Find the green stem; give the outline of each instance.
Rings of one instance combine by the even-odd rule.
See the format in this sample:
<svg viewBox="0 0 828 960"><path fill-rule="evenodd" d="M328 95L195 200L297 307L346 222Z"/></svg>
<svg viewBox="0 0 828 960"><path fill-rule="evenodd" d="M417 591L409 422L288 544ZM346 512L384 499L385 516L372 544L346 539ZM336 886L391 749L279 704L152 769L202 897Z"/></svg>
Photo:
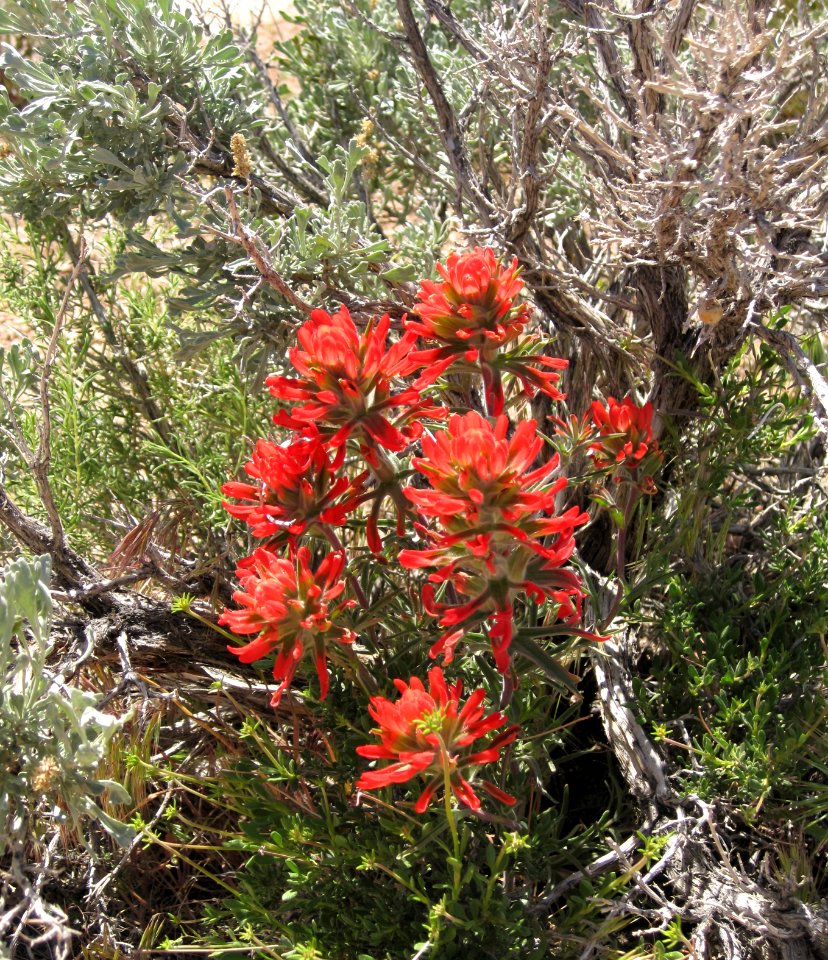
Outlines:
<svg viewBox="0 0 828 960"><path fill-rule="evenodd" d="M452 836L453 852L452 889L452 902L456 902L459 898L462 872L461 863L461 848L451 800L451 772L449 755L443 738L438 734L440 746L444 780L444 807L449 828Z"/></svg>
<svg viewBox="0 0 828 960"><path fill-rule="evenodd" d="M616 575L618 579L618 586L611 607L600 628L601 633L608 627L617 614L623 595L626 578L626 544L627 532L632 514L641 492L635 487L631 485L624 511L622 523L619 529L616 551Z"/></svg>
<svg viewBox="0 0 828 960"><path fill-rule="evenodd" d="M221 635L236 644L245 639L226 630L194 611L189 607L185 607L180 610Z"/></svg>
<svg viewBox="0 0 828 960"><path fill-rule="evenodd" d="M384 873L393 879L411 893L413 897L429 909L432 905L428 898L411 883L407 881L397 873L384 865L380 861L375 861L371 864L374 868Z"/></svg>
<svg viewBox="0 0 828 960"><path fill-rule="evenodd" d="M499 872L506 853L505 847L502 847L498 854L485 890L482 902L481 915L485 917L496 884L499 878Z"/></svg>
<svg viewBox="0 0 828 960"><path fill-rule="evenodd" d="M427 526L427 522L424 516L415 510L412 504L408 501L403 492L403 488L397 467L392 463L387 454L381 447L373 444L373 449L379 463L379 468L374 467L369 461L368 465L371 472L380 484L380 490L386 490L391 497L398 511L402 514L406 514L416 517L420 525Z"/></svg>
<svg viewBox="0 0 828 960"><path fill-rule="evenodd" d="M357 601L367 614L369 608L369 602L356 576L346 566L346 576ZM335 551L345 553L345 549L339 537L329 524L320 524L321 530ZM366 631L375 651L378 647L378 638L375 626L371 624Z"/></svg>

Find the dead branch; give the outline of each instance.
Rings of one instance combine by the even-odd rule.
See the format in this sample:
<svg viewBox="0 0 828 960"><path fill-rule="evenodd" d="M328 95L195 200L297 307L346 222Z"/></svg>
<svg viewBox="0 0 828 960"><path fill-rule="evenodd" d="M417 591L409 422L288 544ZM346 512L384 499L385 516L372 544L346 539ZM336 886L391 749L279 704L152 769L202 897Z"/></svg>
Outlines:
<svg viewBox="0 0 828 960"><path fill-rule="evenodd" d="M310 314L314 308L294 293L275 269L268 253L262 247L259 237L247 228L242 222L232 186L227 185L224 190L234 234L228 236L240 244L256 266L264 280L283 297L305 314Z"/></svg>
<svg viewBox="0 0 828 960"><path fill-rule="evenodd" d="M5 390L0 385L0 396L8 416L11 438L27 469L32 475L51 528L51 542L56 553L62 553L65 541L63 526L54 499L49 478L51 459L51 419L49 385L58 343L65 321L72 290L83 268L86 251L85 242L81 239L79 256L67 283L58 312L55 317L52 331L44 359L39 382L40 416L38 420L38 445L36 451L32 450Z"/></svg>
<svg viewBox="0 0 828 960"><path fill-rule="evenodd" d="M590 654L598 685L598 693L602 719L608 740L632 795L650 803L651 811L655 811L654 803L663 803L671 800L672 792L668 785L664 761L637 720L631 706L634 700L629 674L621 662L622 652L615 640L608 640Z"/></svg>
<svg viewBox="0 0 828 960"><path fill-rule="evenodd" d="M480 63L486 63L490 56L474 39L464 27L448 6L439 0L424 0L425 8L434 15L446 31L448 35L452 37Z"/></svg>
<svg viewBox="0 0 828 960"><path fill-rule="evenodd" d="M439 132L448 159L453 171L459 192L471 200L482 223L488 226L493 222L494 209L491 201L484 191L470 162L466 146L453 109L446 96L439 78L432 63L411 7L409 0L397 0L397 9L402 23L412 62L426 87L437 115Z"/></svg>
<svg viewBox="0 0 828 960"><path fill-rule="evenodd" d="M796 337L787 331L771 329L756 321L751 321L749 327L763 340L768 343L775 349L796 382L804 386L811 397L814 410L814 422L824 437L828 438L828 383L813 362L805 352Z"/></svg>

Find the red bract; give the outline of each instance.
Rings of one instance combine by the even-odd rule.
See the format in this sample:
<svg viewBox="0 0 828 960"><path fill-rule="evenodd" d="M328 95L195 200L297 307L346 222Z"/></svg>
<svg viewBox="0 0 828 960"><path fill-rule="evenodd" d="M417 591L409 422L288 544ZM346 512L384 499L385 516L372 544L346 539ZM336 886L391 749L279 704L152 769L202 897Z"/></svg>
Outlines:
<svg viewBox="0 0 828 960"><path fill-rule="evenodd" d="M601 469L619 466L635 471L650 451L660 460L661 456L657 442L652 442L652 404L648 402L640 407L628 396L620 403L610 396L607 407L597 401L592 403L591 416L600 438L589 446L596 466Z"/></svg>
<svg viewBox="0 0 828 960"><path fill-rule="evenodd" d="M437 269L445 281L441 283L423 279L414 312L420 317L420 322L408 321L406 327L429 339L438 341L446 346L445 351L435 351L445 356L470 352L475 359L477 351L492 346L499 347L513 340L520 334L528 319L526 304L514 304L523 285L515 258L508 267L502 265L491 249L476 247L473 251L464 254L450 253L445 266L438 264Z"/></svg>
<svg viewBox="0 0 828 960"><path fill-rule="evenodd" d="M439 531L419 530L432 544L426 550L402 550L398 559L405 568L431 568L430 583L448 582L455 592L469 599L464 602L436 605L432 585L424 587L423 598L427 608L447 630L430 651L433 658L442 652L449 663L456 643L470 630L487 621L497 668L506 673L510 662L509 646L513 635L513 602L520 594L552 599L558 606L558 617L569 623L578 622L584 592L574 571L561 569L575 549L574 528L588 521L588 515L574 507L556 516L556 496L566 485L566 479L549 479L558 466L557 456L534 470L528 470L544 444L532 420L520 422L511 439L507 439L508 420L502 416L493 425L476 412L451 417L446 431L423 440L424 457L412 460L416 469L430 480L433 490L406 488L404 492L422 514L437 519Z"/></svg>
<svg viewBox="0 0 828 960"><path fill-rule="evenodd" d="M515 258L509 267L503 266L490 248L477 248L467 254L449 254L445 267L438 264L438 272L445 278L442 284L423 279L415 311L421 321L406 320L406 328L442 345L415 353L414 358L426 368L422 378L431 383L459 357L469 362L479 362L489 410L496 415L503 411L504 397L500 372L492 363L498 351L518 337L529 318L526 304L514 304L523 285Z"/></svg>
<svg viewBox="0 0 828 960"><path fill-rule="evenodd" d="M523 394L530 397L538 390L559 401L565 397L556 387L560 377L556 371L566 368L567 362L557 358L527 355L526 343L516 344L529 318L527 305L515 303L523 285L515 258L509 266L502 265L491 249L478 248L466 254L450 254L445 265L436 267L445 280L441 284L424 279L414 311L421 321L407 320L406 329L419 333L426 340L436 341L441 346L417 352L414 356L426 369L424 376L431 383L457 359L479 364L483 378L488 410L493 416L501 415L504 405L502 373L512 373L520 382Z"/></svg>
<svg viewBox="0 0 828 960"><path fill-rule="evenodd" d="M464 705L460 706L461 682L447 686L441 669L436 667L429 671L429 690L414 676L408 684L399 679L393 681L401 695L395 703L379 696L371 698L369 712L378 725L379 744L357 747L357 754L372 759L387 759L395 761L386 767L364 773L357 783L359 789L372 790L422 776L427 784L415 806L415 811L421 813L425 811L438 788L445 783L447 773L453 794L464 804L474 810L480 809L480 801L463 772L467 768L497 760L501 749L516 738L518 726L509 727L481 749L472 748L474 741L503 725L507 718L500 712L485 716L482 704L485 694L483 689L474 690ZM514 805L515 799L487 781L479 781L488 794L505 803Z"/></svg>
<svg viewBox="0 0 828 960"><path fill-rule="evenodd" d="M315 431L304 437L298 437L282 445L263 439L257 441L251 459L245 466L245 472L259 482L255 484L232 481L222 485L222 492L227 496L249 501L244 504L224 503L225 508L233 516L248 523L255 537L300 537L310 525L318 522L334 525L344 525L348 514L358 503L367 472L351 480L336 473L342 466L345 453L344 446L335 450L332 459Z"/></svg>
<svg viewBox="0 0 828 960"><path fill-rule="evenodd" d="M468 632L486 623L496 667L502 673L507 673L511 663L510 647L514 634L514 601L523 594L540 603L549 598L555 605L555 618L565 624L566 628L550 626L549 635L568 633L599 642L607 638L580 629L577 625L581 621L583 600L587 595L576 572L562 568L576 547L571 527L556 537L554 547L547 551L549 556L541 558L524 544L513 543L511 549L501 546L480 556L459 556L452 562L450 550L434 550L437 571L429 575L429 583L424 586L422 597L427 612L439 618L439 625L447 629L430 649L430 657L444 656L446 664L453 660L455 647ZM448 582L457 593L472 598L464 603L436 603L433 583Z"/></svg>
<svg viewBox="0 0 828 960"><path fill-rule="evenodd" d="M327 554L314 572L309 566L310 554L306 547L299 548L293 558L283 558L263 546L239 563L236 572L243 588L233 594L233 600L242 606L241 610L225 609L218 621L239 635L258 635L243 647L227 647L243 663L252 663L278 650L272 676L280 683L271 700L271 706L277 706L284 692L291 683L297 667L307 648L312 649L320 684L320 698L324 699L328 692L327 647L332 642L350 644L356 635L349 629L336 625L335 621L343 611L355 605L355 601L334 602L345 590L345 582L339 579L346 559L342 553Z"/></svg>
<svg viewBox="0 0 828 960"><path fill-rule="evenodd" d="M524 538L529 533L536 537L548 531L549 520L515 526L537 512L554 509L555 495L567 485L565 479L544 483L560 464L557 455L535 470L528 470L543 447L543 439L537 435L535 420L526 420L519 423L511 439L506 438L509 422L505 416L497 417L494 426L477 412L451 416L446 431L422 439L423 457L412 459L412 465L430 481L433 490L406 488L405 493L424 515L437 517L445 527L457 527L457 532L474 530L474 535L499 529L509 530Z"/></svg>
<svg viewBox="0 0 828 960"><path fill-rule="evenodd" d="M392 345L387 344L390 321L387 315L373 323L360 335L346 307L332 315L316 309L298 331L299 345L290 351L291 362L300 375L296 378L271 376L266 381L273 395L283 400L301 402L289 411L282 411L274 417L274 422L306 434L318 426L325 434L325 442L332 447L341 446L354 431L364 440L374 442L391 451L401 451L422 433L421 417L440 417L443 412L427 399L421 399L419 389L428 379L396 393L392 392L392 380L406 376L423 365L411 356L416 334L410 331Z"/></svg>
<svg viewBox="0 0 828 960"><path fill-rule="evenodd" d="M568 368L568 361L560 358L514 352L500 355L492 362L497 373L506 372L510 373L520 382L523 395L530 398L537 392L543 393L556 401L566 400L566 395L559 390L557 385L560 381L559 371ZM492 413L499 414L501 410L493 409Z"/></svg>

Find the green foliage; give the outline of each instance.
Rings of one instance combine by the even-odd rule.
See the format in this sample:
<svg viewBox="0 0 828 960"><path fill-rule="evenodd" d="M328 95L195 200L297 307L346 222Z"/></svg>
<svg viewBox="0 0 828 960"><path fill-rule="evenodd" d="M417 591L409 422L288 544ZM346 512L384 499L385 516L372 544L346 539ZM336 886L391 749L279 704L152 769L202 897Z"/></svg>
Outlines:
<svg viewBox="0 0 828 960"><path fill-rule="evenodd" d="M332 4L309 5L302 37L284 46L285 65L293 62L307 95L289 105L297 126L289 128L265 111L259 80L226 30L210 36L172 3L148 3L144 0L98 0L65 6L58 11L38 1L8 4L0 16L0 30L41 37L36 58L7 45L0 62L8 86L26 105L21 111L0 88L0 135L9 146L0 160L0 201L13 208L39 236L64 241L66 227L118 223L127 228L112 278L138 273L181 277L181 283L166 291L171 312L189 317L177 327L187 358L220 338L231 337L255 381L284 356L287 333L295 319L292 306L265 283L251 291L251 261L228 239L223 196L206 195L198 176L205 169L230 171L229 142L234 132L247 135L255 171L268 185L237 184L242 216L268 245L275 270L314 303L356 288L362 297L384 297L388 285L429 271L448 228L419 189L431 179L394 150L382 163L373 144L359 136L367 112L351 83L326 85L314 77L302 47L318 47L317 67L325 63L324 45L343 42L341 12ZM409 149L419 158L424 152L411 103L400 113L394 105L412 81L402 66L386 105L393 127L406 126ZM384 216L406 226L392 240L383 236L374 217L375 192L382 183ZM371 32L360 27L350 49L356 57L371 56L371 47L359 46ZM286 174L282 155L305 179L307 197ZM163 236L146 235L141 226L153 215L164 225ZM389 262L394 244L406 255L403 261ZM379 61L397 59L387 42ZM284 209L274 217L273 196Z"/></svg>
<svg viewBox="0 0 828 960"><path fill-rule="evenodd" d="M251 393L230 344L218 341L187 362L181 362L178 338L168 319L163 291L143 279L98 285L107 320L104 332L90 326L88 314L79 310L68 318L50 385L53 429L58 439L52 451L51 483L61 517L75 547L106 557L123 536L141 522L151 525L150 535L166 550L179 553L218 535L226 524L219 487L247 458L246 438L266 430L265 403ZM5 275L0 280L0 295L41 341L50 334L57 306L50 292L57 274L56 253L47 246L42 256L25 255L10 232L5 233ZM29 339L0 356L0 384L9 396L12 412L30 445L36 446L37 422L34 414L43 355ZM30 478L14 448L14 426L8 410L0 410L10 492L21 506L36 515L42 509ZM117 234L102 252L110 257L117 254ZM16 281L22 274L30 279L22 285Z"/></svg>
<svg viewBox="0 0 828 960"><path fill-rule="evenodd" d="M99 697L68 683L63 675L50 670L52 603L49 591L50 561L46 556L30 561L19 559L0 570L0 759L0 821L5 825L0 834L0 854L6 853L9 839L19 843L25 834L26 814L33 797L45 800L52 820L71 825L82 837L81 822L87 817L97 820L121 845L127 845L134 835L132 829L102 810L99 798L106 793L109 803L126 804L131 799L121 785L97 775L111 740L124 721L96 709Z"/></svg>
<svg viewBox="0 0 828 960"><path fill-rule="evenodd" d="M37 60L24 57L7 44L0 62L8 81L30 102L22 112L13 107L5 90L0 91L0 128L15 148L0 164L0 195L13 196L16 209L31 222L71 223L78 215L97 219L111 211L133 225L162 209L172 210L167 201L176 191L176 182L188 165L184 153L166 149L164 121L174 104L194 105L188 121L201 130L212 130L225 145L233 132L252 130L258 97L240 53L227 30L206 40L202 29L171 2L151 4L141 0L95 0L56 7L41 0L27 4L8 3L0 15L0 32L41 36Z"/></svg>
<svg viewBox="0 0 828 960"><path fill-rule="evenodd" d="M688 743L701 776L693 777L693 790L709 800L718 797L736 805L748 819L769 805L796 819L807 806L810 791L807 785L822 764L815 739L824 718L822 688L826 670L823 626L821 622L828 596L824 575L828 559L828 541L824 522L807 531L792 531L783 519L769 532L768 552L758 569L750 570L745 563L713 570L710 578L675 576L668 582L660 619L663 640L670 655L670 668L653 672L653 689L657 686L662 737L682 738L673 720L692 703L692 714L683 721L694 731ZM790 555L794 547L805 555L796 578L790 576ZM815 786L821 791L821 774Z"/></svg>
<svg viewBox="0 0 828 960"><path fill-rule="evenodd" d="M707 800L723 802L750 822L778 815L804 825L821 841L826 837L821 799L825 797L824 685L826 676L825 611L828 606L828 537L824 498L809 481L810 471L791 457L812 434L810 418L800 400L790 393L775 357L763 348L753 355L743 352L724 373L717 389L703 392L705 413L676 468L683 497L673 499L657 532L664 546L648 555L647 597L639 605L655 645L652 675L637 688L658 741L675 745L674 758L686 771L685 788Z"/></svg>
<svg viewBox="0 0 828 960"><path fill-rule="evenodd" d="M627 890L630 878L614 875L581 885L555 917L555 935L551 935L544 912L526 909L544 890L594 856L604 837L617 829L609 813L583 819L569 808L565 795L550 794L538 784L528 821L459 815L458 826L462 853L460 886L455 888L452 844L445 818L439 806L424 817L415 815L397 791L387 790L376 796L355 793L354 745L367 740L366 719L352 715L353 701L344 685L333 701L318 706L307 720L275 726L252 717L242 722L234 748L215 777L189 776L181 766L147 772L192 784L202 814L196 825L181 811L165 821L164 832L182 844L220 841L225 856L238 858L232 874L204 876L204 884L221 882L226 896L206 909L203 942L219 952L243 946L275 949L280 956L320 956L334 960L390 960L409 955L452 957L474 954L491 958L548 957L551 943L560 957L570 956L559 945L578 933L594 914L593 899ZM548 746L564 739L549 731L528 741L517 758L516 782L534 783L537 777L549 778ZM629 922L616 918L588 926L597 943L612 944ZM524 719L529 726L544 719L549 700L540 696ZM168 946L192 944L191 931L163 941ZM643 854L647 861L657 855L657 846Z"/></svg>

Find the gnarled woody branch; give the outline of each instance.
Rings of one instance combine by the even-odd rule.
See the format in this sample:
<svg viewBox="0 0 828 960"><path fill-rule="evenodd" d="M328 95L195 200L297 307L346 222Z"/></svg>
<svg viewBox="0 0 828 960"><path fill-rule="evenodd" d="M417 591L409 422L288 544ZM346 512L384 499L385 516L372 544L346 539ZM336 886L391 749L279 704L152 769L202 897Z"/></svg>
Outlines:
<svg viewBox="0 0 828 960"><path fill-rule="evenodd" d="M235 233L226 237L240 244L254 263L264 280L283 297L305 314L310 314L314 308L293 292L273 266L268 253L262 248L260 239L242 223L232 186L227 185L224 190L227 201L229 214Z"/></svg>
<svg viewBox="0 0 828 960"><path fill-rule="evenodd" d="M124 578L104 581L91 564L64 543L58 549L49 531L40 523L20 510L0 483L0 521L22 546L34 554L50 553L56 589L65 596L55 596L69 608L82 609L85 620L85 634L92 639L83 659L93 655L102 663L109 663L117 670L128 662L130 675L158 677L165 685L196 696L206 697L217 680L232 689L235 697L256 709L260 706L265 688L246 675L234 673L226 648L226 640L216 631L184 614L176 616L171 613L169 604L123 589ZM293 711L302 709L300 705L286 702L285 706Z"/></svg>
<svg viewBox="0 0 828 960"><path fill-rule="evenodd" d="M483 189L470 163L466 146L454 111L446 96L441 82L433 66L411 6L408 0L397 0L397 8L403 27L412 62L426 87L438 117L439 133L448 159L453 171L459 192L466 195L473 203L482 223L489 226L493 223L495 211L492 202Z"/></svg>
<svg viewBox="0 0 828 960"><path fill-rule="evenodd" d="M34 554L49 553L52 558L54 571L61 586L69 590L83 590L94 582L98 578L91 565L68 547L63 539L58 542L42 524L25 514L9 496L4 486L0 483L0 520L19 543ZM108 599L100 600L103 609L108 609L111 605Z"/></svg>

